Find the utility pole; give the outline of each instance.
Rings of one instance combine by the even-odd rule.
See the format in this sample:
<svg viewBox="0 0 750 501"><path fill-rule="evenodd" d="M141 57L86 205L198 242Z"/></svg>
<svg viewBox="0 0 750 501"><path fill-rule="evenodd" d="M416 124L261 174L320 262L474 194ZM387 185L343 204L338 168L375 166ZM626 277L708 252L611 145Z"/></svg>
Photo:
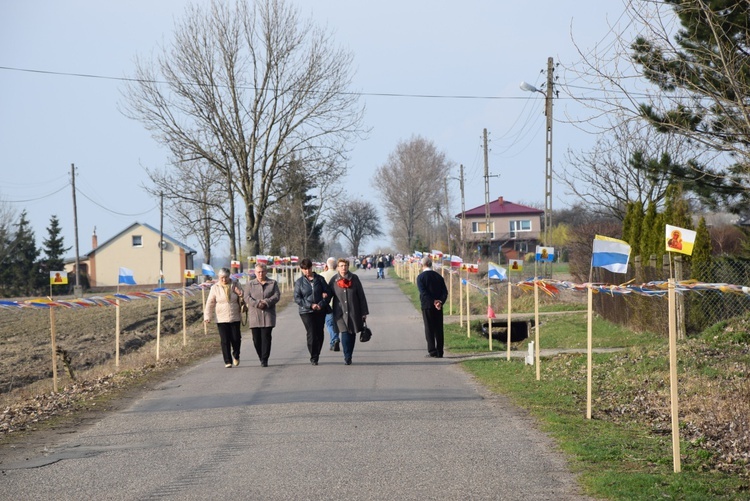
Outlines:
<svg viewBox="0 0 750 501"><path fill-rule="evenodd" d="M552 140L554 80L553 75L554 69L553 58L549 56L547 71L547 84L545 102L546 128L546 153L545 176L545 205L544 238L544 246L550 246L549 235L552 224Z"/></svg>
<svg viewBox="0 0 750 501"><path fill-rule="evenodd" d="M464 236L465 214L465 204L464 181L464 167L462 163L460 166L460 178L461 206L462 214L460 230L461 250L461 255L463 258L466 252Z"/></svg>
<svg viewBox="0 0 750 501"><path fill-rule="evenodd" d="M72 189L73 211L74 222L75 256L75 275L74 294L77 298L82 296L82 288L80 284L80 266L79 247L78 232L77 209L75 179L75 168L74 164L71 164L71 183Z"/></svg>
<svg viewBox="0 0 750 501"><path fill-rule="evenodd" d="M490 225L489 191L489 181L488 158L488 148L487 129L484 127L483 132L484 165L485 191L485 205L486 227L485 227L487 242L487 256L488 262L490 255L491 240Z"/></svg>

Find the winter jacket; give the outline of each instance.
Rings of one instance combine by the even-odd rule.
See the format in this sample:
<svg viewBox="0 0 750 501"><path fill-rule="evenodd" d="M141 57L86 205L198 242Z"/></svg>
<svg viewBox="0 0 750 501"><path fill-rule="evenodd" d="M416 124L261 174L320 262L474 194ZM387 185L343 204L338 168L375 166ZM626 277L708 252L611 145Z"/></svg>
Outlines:
<svg viewBox="0 0 750 501"><path fill-rule="evenodd" d="M257 279L253 279L245 285L243 289L244 299L248 307L247 328L266 327L275 327L276 321L276 305L280 298L280 294L277 281L269 279L262 285ZM261 300L265 302L266 308L259 308L259 303Z"/></svg>
<svg viewBox="0 0 750 501"><path fill-rule="evenodd" d="M443 278L440 274L430 269L424 269L417 277L416 281L420 297L421 308L424 310L430 310L435 308L434 301L437 300L444 304L448 296L448 291Z"/></svg>
<svg viewBox="0 0 750 501"><path fill-rule="evenodd" d="M345 278L351 281L349 288L341 287L338 282L342 277L337 273L331 280L329 284L333 292L333 311L335 332L339 332L357 333L363 331L364 321L363 317L369 315L367 302L361 282L357 275L349 272Z"/></svg>
<svg viewBox="0 0 750 501"><path fill-rule="evenodd" d="M229 297L227 297L223 284L217 283L211 286L204 311L204 320L212 320L215 314L216 323L222 323L239 322L241 318L240 311L240 297L235 293L234 288L239 286L234 282L230 282L229 287Z"/></svg>
<svg viewBox="0 0 750 501"><path fill-rule="evenodd" d="M304 275L295 281L294 288L294 301L299 305L299 314L304 314L313 313L312 304L318 304L322 309L317 311L326 312L332 293L328 285L322 277L318 274L314 272L312 281L308 280ZM325 299L322 294L326 295Z"/></svg>

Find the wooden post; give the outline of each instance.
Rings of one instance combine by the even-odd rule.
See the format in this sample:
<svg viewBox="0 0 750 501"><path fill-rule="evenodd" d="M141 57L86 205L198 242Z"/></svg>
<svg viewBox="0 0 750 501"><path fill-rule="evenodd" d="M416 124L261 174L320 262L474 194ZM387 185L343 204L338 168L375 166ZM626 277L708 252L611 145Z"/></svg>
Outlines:
<svg viewBox="0 0 750 501"><path fill-rule="evenodd" d="M590 283L587 287L588 310L587 319L587 408L586 415L587 419L591 419L592 383L592 337L593 305L593 289Z"/></svg>
<svg viewBox="0 0 750 501"><path fill-rule="evenodd" d="M204 312L205 310L205 305L206 301L205 294L205 289L203 288L201 289L202 303L202 308ZM204 335L207 335L207 325L205 322L201 322L203 323L204 331Z"/></svg>
<svg viewBox="0 0 750 501"><path fill-rule="evenodd" d="M488 302L487 316L488 320L488 330L489 348L490 353L493 347L492 326L492 319L490 315L491 303L491 295L492 291L491 290L489 274L488 275L488 286L487 290Z"/></svg>
<svg viewBox="0 0 750 501"><path fill-rule="evenodd" d="M53 391L56 392L58 391L57 373L56 354L56 328L55 311L55 307L50 306L50 322L51 338L52 360L53 386Z"/></svg>
<svg viewBox="0 0 750 501"><path fill-rule="evenodd" d="M163 296L159 295L157 305L158 303L157 310L157 322L156 345L156 360L158 361L160 357L160 341L161 319L161 315L162 297Z"/></svg>
<svg viewBox="0 0 750 501"><path fill-rule="evenodd" d="M671 277L668 282L669 322L669 355L670 377L671 415L673 454L673 468L675 473L681 472L680 443L679 434L677 368L677 356L676 352L677 348L676 343L677 339L675 298L676 294L675 289L675 280Z"/></svg>
<svg viewBox="0 0 750 501"><path fill-rule="evenodd" d="M466 298L467 320L467 338L470 338L470 301L470 296L469 273L467 269L466 286Z"/></svg>
<svg viewBox="0 0 750 501"><path fill-rule="evenodd" d="M686 328L685 315L684 298L683 294L678 294L675 299L675 317L677 333L677 339L682 340L686 338ZM683 270L683 255L675 255L674 260L675 280L679 282L684 279Z"/></svg>
<svg viewBox="0 0 750 501"><path fill-rule="evenodd" d="M511 282L508 278L508 288L507 311L507 330L506 334L507 336L506 353L506 357L507 361L510 361L510 352L511 336L512 304L512 293Z"/></svg>
<svg viewBox="0 0 750 501"><path fill-rule="evenodd" d="M534 302L535 324L535 354L536 376L536 380L540 381L540 358L539 335L540 328L539 317L539 304L538 277L536 273L537 264L535 264L534 293Z"/></svg>
<svg viewBox="0 0 750 501"><path fill-rule="evenodd" d="M453 294L453 280L452 265L450 265L449 272L449 315L453 316L453 304L452 300Z"/></svg>
<svg viewBox="0 0 750 501"><path fill-rule="evenodd" d="M187 342L186 333L186 280L187 279L183 278L182 304L182 310L183 332L183 346L186 346Z"/></svg>
<svg viewBox="0 0 750 501"><path fill-rule="evenodd" d="M464 323L463 297L463 290L462 286L460 273L460 269L459 268L458 275L459 281L458 285L459 289L459 305L460 317L460 321L459 323L460 327L463 327Z"/></svg>
<svg viewBox="0 0 750 501"><path fill-rule="evenodd" d="M116 367L119 367L120 343L120 299L118 298L115 305L116 307L116 319L115 334L116 342L115 357Z"/></svg>

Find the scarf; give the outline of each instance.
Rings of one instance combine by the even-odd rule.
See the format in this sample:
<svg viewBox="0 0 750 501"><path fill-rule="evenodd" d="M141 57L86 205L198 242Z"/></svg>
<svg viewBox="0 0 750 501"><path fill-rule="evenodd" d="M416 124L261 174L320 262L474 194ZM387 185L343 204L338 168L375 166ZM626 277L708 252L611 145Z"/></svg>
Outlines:
<svg viewBox="0 0 750 501"><path fill-rule="evenodd" d="M340 278L336 283L341 288L347 289L351 287L352 283L351 279L344 278Z"/></svg>

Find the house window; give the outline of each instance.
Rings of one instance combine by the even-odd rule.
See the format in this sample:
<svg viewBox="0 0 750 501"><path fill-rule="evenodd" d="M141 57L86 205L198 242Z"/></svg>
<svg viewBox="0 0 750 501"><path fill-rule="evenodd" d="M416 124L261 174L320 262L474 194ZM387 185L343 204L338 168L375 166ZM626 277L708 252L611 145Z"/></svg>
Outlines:
<svg viewBox="0 0 750 501"><path fill-rule="evenodd" d="M472 233L479 234L487 234L486 227L487 227L486 222L472 222ZM494 238L494 220L490 224L490 228L491 238Z"/></svg>
<svg viewBox="0 0 750 501"><path fill-rule="evenodd" d="M517 241L515 242L514 243L514 249L518 252L522 254L525 254L529 252L529 248L528 241Z"/></svg>
<svg viewBox="0 0 750 501"><path fill-rule="evenodd" d="M511 220L510 223L510 232L511 238L515 238L518 232L528 232L532 230L531 220Z"/></svg>
<svg viewBox="0 0 750 501"><path fill-rule="evenodd" d="M133 235L132 238L132 246L135 247L141 247L143 246L142 241L142 236L140 235Z"/></svg>

